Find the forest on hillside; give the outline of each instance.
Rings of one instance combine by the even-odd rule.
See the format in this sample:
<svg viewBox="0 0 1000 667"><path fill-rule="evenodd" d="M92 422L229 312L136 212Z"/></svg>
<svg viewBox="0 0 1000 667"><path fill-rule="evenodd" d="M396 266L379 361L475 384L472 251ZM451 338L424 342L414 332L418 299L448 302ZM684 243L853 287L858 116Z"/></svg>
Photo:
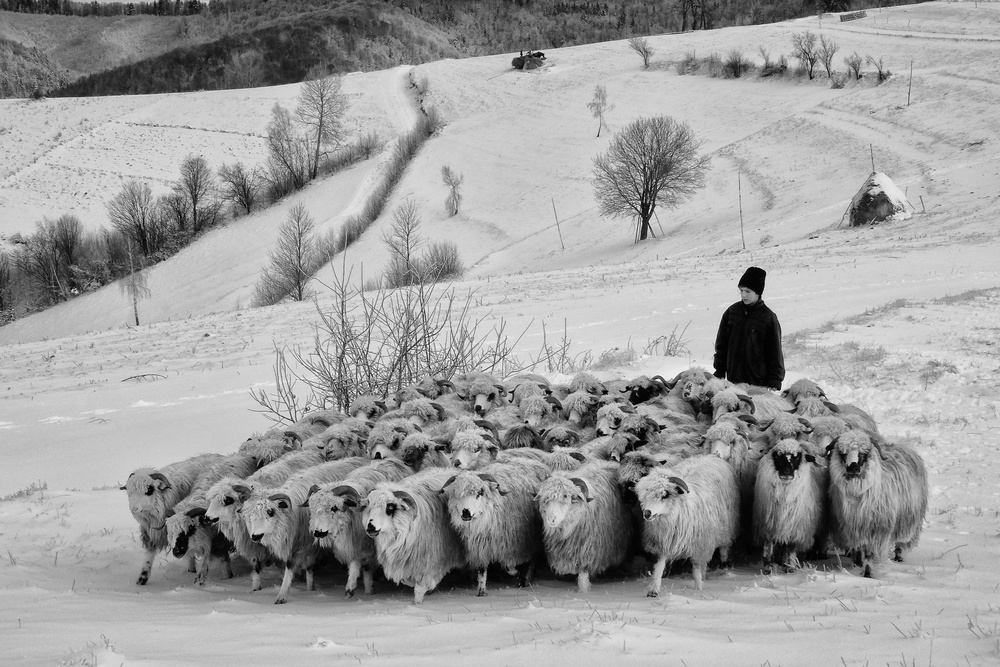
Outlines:
<svg viewBox="0 0 1000 667"><path fill-rule="evenodd" d="M417 64L447 57L462 57L551 48L655 34L774 22L819 12L847 10L855 0L669 0L658 2L615 0L297 0L270 3L266 0L154 0L150 2L85 3L72 0L0 0L0 10L80 17L112 14L181 17L208 39L66 82L52 76L10 83L2 89L7 97L41 93L54 96L80 96L174 92L287 84L320 74L383 69L402 64ZM31 60L32 52L21 50L19 61ZM18 62L18 71L29 71L31 66Z"/></svg>

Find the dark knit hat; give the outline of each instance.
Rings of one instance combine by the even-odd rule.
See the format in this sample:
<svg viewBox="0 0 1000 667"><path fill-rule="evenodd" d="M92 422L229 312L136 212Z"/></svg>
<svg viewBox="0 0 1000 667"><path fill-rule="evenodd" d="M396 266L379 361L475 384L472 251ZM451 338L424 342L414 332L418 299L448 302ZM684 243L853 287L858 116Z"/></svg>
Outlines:
<svg viewBox="0 0 1000 667"><path fill-rule="evenodd" d="M738 282L738 286L748 288L758 294L759 296L763 294L765 285L766 271L758 267L750 266L744 273Z"/></svg>

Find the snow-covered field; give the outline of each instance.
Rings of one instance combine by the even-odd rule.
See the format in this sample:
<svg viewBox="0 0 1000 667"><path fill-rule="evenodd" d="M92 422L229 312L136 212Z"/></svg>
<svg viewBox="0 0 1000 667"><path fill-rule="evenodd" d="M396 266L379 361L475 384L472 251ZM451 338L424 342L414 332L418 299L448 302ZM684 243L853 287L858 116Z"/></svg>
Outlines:
<svg viewBox="0 0 1000 667"><path fill-rule="evenodd" d="M448 123L411 165L388 211L408 197L419 204L426 238L454 240L470 272L457 290L474 290L474 314L524 333L518 352L527 355L566 331L575 353L634 347L684 327L689 353L685 358L644 357L607 375L672 374L692 364L707 365L721 310L737 298L736 279L750 263L768 269L765 297L785 328L787 382L805 375L821 383L832 398L866 407L887 436L913 443L930 467L932 498L921 542L903 564L886 563L871 581L831 559L796 573L764 576L752 562L709 574L702 592L683 574L666 579L662 598L645 598L645 562L596 580L591 594L579 594L573 581L542 576L529 590L492 576L489 597L476 598L474 576L456 571L417 608L410 589L379 581L373 596L343 599L344 572L332 567L317 575L318 592L294 585L288 605L272 605L281 573L267 570L264 590L250 595L248 567L237 563L235 578L197 587L181 562L163 554L145 587L136 586L141 547L120 486L135 467L166 464L199 452L230 452L249 435L270 426L247 394L250 388L273 386L273 346L310 343L317 305L297 303L252 311L244 307L288 207L301 201L324 228L332 228L360 201L379 159L311 186L275 208L231 223L150 272L152 298L139 304L144 326L125 327L131 309L114 286L0 330L0 662L5 665L329 664L436 665L578 664L777 665L985 665L1000 662L1000 454L1000 227L1000 136L995 121L1000 92L1000 7L992 3L932 3L880 11L848 24L831 17L650 39L656 51L648 71L622 41L549 51L547 67L531 73L509 71L509 56L430 63L411 72ZM210 162L260 159L260 138L272 103L295 99L291 88L95 100L0 101L0 233L30 232L39 218L74 211L91 227L104 225L103 206L127 174L163 188L188 152L202 152ZM608 88L612 132L641 114L666 113L690 122L714 160L706 189L676 211L660 211L657 238L636 247L627 223L600 219L590 185L590 159L608 145L586 108L598 83ZM895 76L883 86L772 81L730 81L679 75L668 63L690 52L789 53L792 34L807 29L832 37L842 46L834 65L851 51L883 57ZM353 127L390 138L412 122L408 68L347 76ZM911 219L857 231L840 224L841 214L871 169L872 157L915 205ZM466 175L463 212L445 217L441 165ZM383 255L377 228L348 255L348 262L376 273ZM740 196L747 249L740 235ZM320 287L317 306L331 303Z"/></svg>

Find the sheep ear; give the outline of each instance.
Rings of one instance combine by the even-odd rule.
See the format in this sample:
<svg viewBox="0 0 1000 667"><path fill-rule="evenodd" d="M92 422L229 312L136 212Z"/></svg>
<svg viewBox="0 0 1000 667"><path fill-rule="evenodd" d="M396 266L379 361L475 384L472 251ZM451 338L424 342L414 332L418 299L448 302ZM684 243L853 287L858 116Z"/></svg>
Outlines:
<svg viewBox="0 0 1000 667"><path fill-rule="evenodd" d="M167 478L161 473L157 472L154 472L149 475L151 479L159 481L161 483L157 486L161 491L170 489L172 487Z"/></svg>
<svg viewBox="0 0 1000 667"><path fill-rule="evenodd" d="M563 410L563 406L561 402L554 396L550 395L546 395L544 400L553 405L557 409L561 411Z"/></svg>
<svg viewBox="0 0 1000 667"><path fill-rule="evenodd" d="M816 458L814 455L810 454L806 454L805 453L804 458L807 462L814 463L816 462Z"/></svg>
<svg viewBox="0 0 1000 667"><path fill-rule="evenodd" d="M823 400L824 405L834 414L838 414L841 412L840 407L833 403L827 400Z"/></svg>
<svg viewBox="0 0 1000 667"><path fill-rule="evenodd" d="M408 509L414 512L416 511L416 503L413 497L408 493L404 491L397 490L392 493L396 498L404 503Z"/></svg>
<svg viewBox="0 0 1000 667"><path fill-rule="evenodd" d="M586 461L586 456L582 452L574 451L569 453L570 457L575 459L582 463Z"/></svg>
<svg viewBox="0 0 1000 667"><path fill-rule="evenodd" d="M124 486L119 487L121 491L122 490L127 490L126 486L122 485Z"/></svg>
<svg viewBox="0 0 1000 667"><path fill-rule="evenodd" d="M499 483L494 476L486 473L482 473L477 476L484 481L491 485L495 485L496 488L500 496L504 496L508 493L501 488Z"/></svg>
<svg viewBox="0 0 1000 667"><path fill-rule="evenodd" d="M577 477L573 477L568 480L581 489L585 499L588 503L593 501L593 498L590 493L589 487L586 482L582 479Z"/></svg>
<svg viewBox="0 0 1000 667"><path fill-rule="evenodd" d="M200 517L205 515L207 511L206 508L200 507L194 507L187 511L185 515L190 518Z"/></svg>
<svg viewBox="0 0 1000 667"><path fill-rule="evenodd" d="M689 493L690 492L689 488L684 480L678 477L670 476L667 480L673 483L678 487L679 494Z"/></svg>
<svg viewBox="0 0 1000 667"><path fill-rule="evenodd" d="M170 508L165 511L165 517L169 518L175 515L176 511L172 508Z"/></svg>
<svg viewBox="0 0 1000 667"><path fill-rule="evenodd" d="M487 445L486 450L492 460L496 460L500 450L500 448L496 443L491 443Z"/></svg>

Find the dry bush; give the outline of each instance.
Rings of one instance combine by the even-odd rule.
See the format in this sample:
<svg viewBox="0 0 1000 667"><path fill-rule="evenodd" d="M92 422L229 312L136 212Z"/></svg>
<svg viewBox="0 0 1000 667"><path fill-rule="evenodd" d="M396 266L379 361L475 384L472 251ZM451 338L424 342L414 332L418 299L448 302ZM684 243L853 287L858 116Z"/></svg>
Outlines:
<svg viewBox="0 0 1000 667"><path fill-rule="evenodd" d="M644 68L648 68L654 50L649 43L648 39L644 37L639 37L638 36L629 38L628 43L629 47L634 51L642 58Z"/></svg>
<svg viewBox="0 0 1000 667"><path fill-rule="evenodd" d="M721 78L725 76L726 71L724 66L722 57L717 52L713 52L705 59L704 63L708 76L715 78Z"/></svg>
<svg viewBox="0 0 1000 667"><path fill-rule="evenodd" d="M699 70L699 62L695 51L691 51L686 53L682 59L676 64L676 68L679 75L694 74Z"/></svg>
<svg viewBox="0 0 1000 667"><path fill-rule="evenodd" d="M878 79L878 83L880 84L887 80L891 74L891 73L885 65L884 62L884 57L879 57L877 61L872 55L867 55L866 62L876 68Z"/></svg>
<svg viewBox="0 0 1000 667"><path fill-rule="evenodd" d="M856 80L860 80L862 76L861 69L863 62L862 56L856 51L850 55L845 57L844 60L845 64Z"/></svg>
<svg viewBox="0 0 1000 667"><path fill-rule="evenodd" d="M723 68L726 78L739 78L749 72L753 68L753 63L743 55L742 51L737 48L733 48L727 54L723 63Z"/></svg>

